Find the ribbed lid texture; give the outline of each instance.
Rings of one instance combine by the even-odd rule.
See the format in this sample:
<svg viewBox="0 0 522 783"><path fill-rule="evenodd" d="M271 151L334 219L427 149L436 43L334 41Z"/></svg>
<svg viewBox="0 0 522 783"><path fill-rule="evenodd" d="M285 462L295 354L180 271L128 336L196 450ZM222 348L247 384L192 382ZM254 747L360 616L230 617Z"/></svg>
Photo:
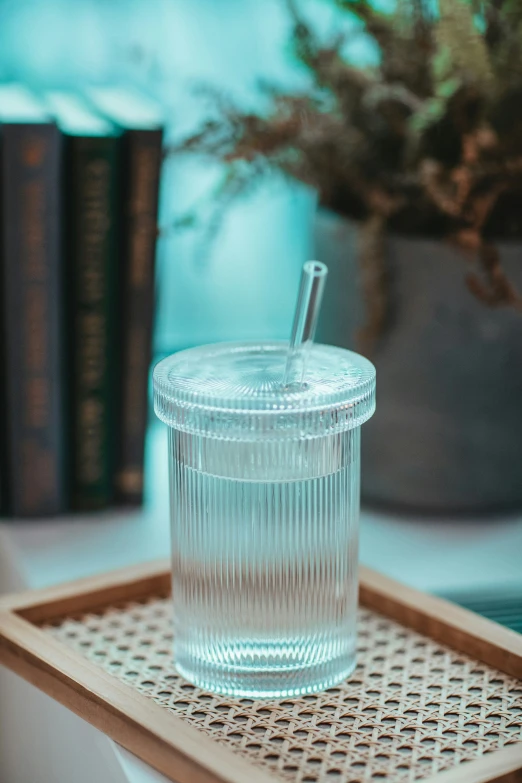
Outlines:
<svg viewBox="0 0 522 783"><path fill-rule="evenodd" d="M158 417L172 427L185 432L223 439L257 440L294 437L313 438L347 430L358 426L371 417L375 409L375 368L368 360L355 353L336 347L313 344L309 349L305 385L298 389L283 389L282 384L288 349L287 342L223 343L185 350L164 359L155 367L153 377L155 410Z"/></svg>

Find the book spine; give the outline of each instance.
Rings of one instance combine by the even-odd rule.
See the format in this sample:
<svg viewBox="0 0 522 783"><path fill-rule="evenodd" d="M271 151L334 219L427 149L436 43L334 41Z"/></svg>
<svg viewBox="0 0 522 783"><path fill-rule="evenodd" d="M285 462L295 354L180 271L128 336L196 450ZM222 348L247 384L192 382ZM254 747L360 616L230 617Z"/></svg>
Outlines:
<svg viewBox="0 0 522 783"><path fill-rule="evenodd" d="M162 135L161 130L141 131L127 131L124 138L126 165L124 234L122 325L121 342L121 413L118 458L115 480L118 500L123 503L141 504L143 495L144 451L148 412L148 382L151 359L154 305L154 275L157 231Z"/></svg>
<svg viewBox="0 0 522 783"><path fill-rule="evenodd" d="M66 222L68 282L67 286L70 383L70 493L73 509L80 510L99 508L110 504L113 494L115 424L115 341L118 258L117 215L118 150L116 138L73 138L67 138L66 158L68 162Z"/></svg>
<svg viewBox="0 0 522 783"><path fill-rule="evenodd" d="M7 399L6 381L7 375L6 369L7 365L5 353L5 338L2 324L0 331L0 441L0 516L8 515L10 510L9 496L8 495L9 487L8 456L9 458L8 441L8 422ZM4 299L0 287L0 299L3 307Z"/></svg>
<svg viewBox="0 0 522 783"><path fill-rule="evenodd" d="M6 320L3 314L5 312L4 277L3 238L3 223L0 218L0 312L2 316L0 320L0 435L0 515L7 515L9 511L8 486L8 433L7 424L8 420L7 403L7 391L6 387L7 379L6 340L5 334ZM2 168L0 164L0 217L3 213L2 201ZM0 135L0 159L1 157L2 142Z"/></svg>
<svg viewBox="0 0 522 783"><path fill-rule="evenodd" d="M62 400L62 367L63 363L62 336L60 174L61 166L61 135L53 124L36 125L5 125L2 130L3 281L5 344L7 423L7 451L11 513L16 516L52 515L63 511L66 503L64 475L64 422Z"/></svg>

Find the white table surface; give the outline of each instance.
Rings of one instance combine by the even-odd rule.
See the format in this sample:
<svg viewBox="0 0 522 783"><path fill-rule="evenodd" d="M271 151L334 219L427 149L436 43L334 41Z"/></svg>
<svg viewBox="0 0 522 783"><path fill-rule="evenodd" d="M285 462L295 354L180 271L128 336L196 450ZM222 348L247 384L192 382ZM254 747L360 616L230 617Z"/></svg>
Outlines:
<svg viewBox="0 0 522 783"><path fill-rule="evenodd" d="M168 555L169 546L166 447L165 429L158 424L152 427L148 443L148 471L147 504L143 511L128 511L47 521L0 523L0 592L40 587ZM366 564L417 588L440 593L522 588L522 518L500 518L477 522L448 520L406 519L363 511L361 519L361 560ZM0 673L0 783L110 783L157 783L167 780L81 719L3 668Z"/></svg>

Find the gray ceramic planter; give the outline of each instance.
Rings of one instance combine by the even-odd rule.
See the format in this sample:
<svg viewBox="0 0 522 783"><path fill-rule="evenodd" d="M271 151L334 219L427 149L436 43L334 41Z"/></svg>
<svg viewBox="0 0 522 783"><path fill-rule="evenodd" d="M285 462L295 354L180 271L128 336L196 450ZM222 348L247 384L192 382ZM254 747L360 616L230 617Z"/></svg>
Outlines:
<svg viewBox="0 0 522 783"><path fill-rule="evenodd" d="M491 512L522 508L522 314L506 309L492 310L476 300L465 288L466 263L457 251L440 242L390 237L387 244L392 322L371 356L377 367L377 413L363 428L362 493L364 501L391 509L445 513ZM316 225L316 258L328 264L330 272L317 339L349 348L356 348L354 335L364 318L364 304L358 288L357 227L328 212L319 212ZM503 265L522 290L522 245L502 246Z"/></svg>

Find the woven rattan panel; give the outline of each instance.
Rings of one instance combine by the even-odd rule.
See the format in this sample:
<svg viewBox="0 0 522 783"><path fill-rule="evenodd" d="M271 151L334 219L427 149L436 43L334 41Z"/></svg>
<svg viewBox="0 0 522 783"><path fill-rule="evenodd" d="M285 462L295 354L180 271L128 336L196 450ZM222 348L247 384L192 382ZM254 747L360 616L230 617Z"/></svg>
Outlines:
<svg viewBox="0 0 522 783"><path fill-rule="evenodd" d="M119 678L221 743L247 757L252 763L269 769L278 779L303 783L323 783L386 780L401 781L425 778L440 771L522 739L522 685L510 677L440 645L368 610L360 610L358 668L350 680L324 693L276 702L243 700L214 696L190 685L174 672L171 660L170 602L159 597L142 604L132 603L46 626L45 630Z"/></svg>

